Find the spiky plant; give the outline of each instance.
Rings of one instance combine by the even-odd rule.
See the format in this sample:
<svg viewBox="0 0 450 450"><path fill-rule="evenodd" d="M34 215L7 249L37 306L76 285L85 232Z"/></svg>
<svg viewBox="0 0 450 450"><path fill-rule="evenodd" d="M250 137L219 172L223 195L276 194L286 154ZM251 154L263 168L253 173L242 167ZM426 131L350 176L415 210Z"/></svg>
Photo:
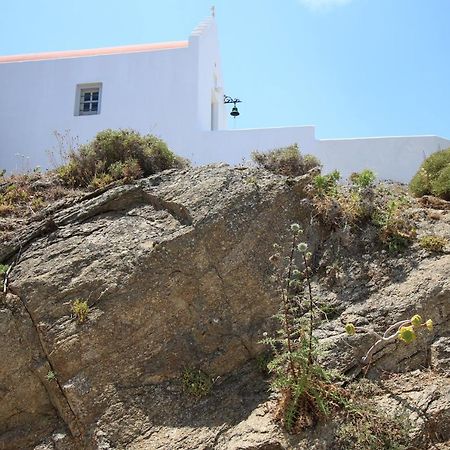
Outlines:
<svg viewBox="0 0 450 450"><path fill-rule="evenodd" d="M272 379L271 387L278 395L278 403L276 417L288 432L295 432L313 425L320 419L329 416L332 410L343 403L344 391L333 384L331 375L317 361L317 342L314 336L314 328L319 317L319 310L314 301L311 283L312 270L311 265L311 255L305 242L299 242L302 231L298 224L292 224L291 229L291 240L287 257L283 258L281 247L275 246L277 251L270 259L275 267L275 274L273 279L276 284L280 300L280 309L275 317L279 322L280 328L274 336L267 336L261 341L270 346L274 355L268 366Z"/></svg>

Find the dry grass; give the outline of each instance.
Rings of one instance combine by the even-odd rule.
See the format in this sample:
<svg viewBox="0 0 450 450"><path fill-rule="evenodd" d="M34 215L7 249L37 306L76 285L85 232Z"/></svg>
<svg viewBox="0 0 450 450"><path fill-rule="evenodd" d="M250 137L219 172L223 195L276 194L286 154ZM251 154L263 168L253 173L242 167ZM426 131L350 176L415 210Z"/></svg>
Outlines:
<svg viewBox="0 0 450 450"><path fill-rule="evenodd" d="M8 241L12 237L11 233L18 229L23 225L38 218L42 210L59 200L65 198L72 198L83 194L84 191L71 189L63 186L55 174L50 172L45 173L33 172L34 173L16 174L0 178L0 241Z"/></svg>

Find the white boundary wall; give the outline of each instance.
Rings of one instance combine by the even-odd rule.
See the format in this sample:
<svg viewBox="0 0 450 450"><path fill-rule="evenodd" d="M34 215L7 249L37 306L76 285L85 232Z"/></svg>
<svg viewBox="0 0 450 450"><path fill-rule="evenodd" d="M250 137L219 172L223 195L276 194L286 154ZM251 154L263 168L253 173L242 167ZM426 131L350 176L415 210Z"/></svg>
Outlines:
<svg viewBox="0 0 450 450"><path fill-rule="evenodd" d="M224 86L222 78L219 46L215 21L212 17L198 26L181 46L173 48L156 45L153 50L135 51L116 49L114 54L96 54L88 50L84 55L61 56L34 60L0 57L0 83L4 88L0 105L0 169L11 171L31 169L37 166L50 167L46 151L58 148L54 132L67 133L81 143L89 142L99 131L108 128L131 128L143 133L152 133L164 139L175 152L190 159L196 164L223 162L237 164L250 160L251 151L264 151L297 143L303 152L316 155L323 162L325 171L337 169L345 176L365 168L373 169L380 178L408 182L426 156L437 150L450 147L450 141L436 136L391 137L327 140L316 140L314 126L226 130L226 112L223 102ZM77 84L102 83L101 113L97 115L81 116L74 114Z"/></svg>
<svg viewBox="0 0 450 450"><path fill-rule="evenodd" d="M409 182L420 166L425 158L435 151L450 148L450 140L435 136L410 136L408 137L388 137L323 140L318 140L315 153L324 165L326 171L338 169L345 178L352 173L368 168L374 171L380 179L404 182Z"/></svg>
<svg viewBox="0 0 450 450"><path fill-rule="evenodd" d="M238 164L250 161L252 152L256 150L264 151L297 143L301 146L302 150L311 153L315 153L316 145L313 126L306 126L302 127L288 127L253 129L223 130L199 133L197 137L196 152L190 155L190 159L196 164L206 164L215 162L224 161L230 164Z"/></svg>

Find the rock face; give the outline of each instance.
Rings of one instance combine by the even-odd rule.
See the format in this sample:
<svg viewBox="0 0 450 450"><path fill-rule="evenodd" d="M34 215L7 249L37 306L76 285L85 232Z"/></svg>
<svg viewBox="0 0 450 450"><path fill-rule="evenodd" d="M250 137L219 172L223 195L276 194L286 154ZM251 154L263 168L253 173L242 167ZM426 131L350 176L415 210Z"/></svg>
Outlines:
<svg viewBox="0 0 450 450"><path fill-rule="evenodd" d="M14 364L14 373L24 373L35 382L33 398L38 414L55 416L55 411L50 411L44 389L56 391L52 396L58 399L58 412L85 447L98 445L93 434L96 422L121 402L122 390L130 386L151 385L180 376L184 368L197 367L214 377L233 371L257 353L261 332L275 308L267 281L270 270L267 259L273 243L294 219L298 221L307 216L301 206L299 193L282 178L265 173L255 181L249 170L231 169L225 165L180 172L165 172L131 185L121 186L52 215L53 230L35 239L23 250L11 273L7 303L17 305L33 330L38 363L57 375L55 379L46 380L47 371L38 379L29 364L30 356L26 355ZM87 321L80 324L71 312L71 303L77 299L87 300L90 308ZM12 333L3 333L1 348L15 348L20 337ZM3 309L5 327L14 328L16 318L11 309ZM15 426L9 419L2 422L3 433ZM28 424L27 413L18 412L21 423ZM13 391L14 397L26 398L21 392ZM7 388L20 380L7 380ZM2 405L5 415L12 411Z"/></svg>
<svg viewBox="0 0 450 450"><path fill-rule="evenodd" d="M86 197L67 207L53 208L43 222L0 249L0 254L15 262L9 277L9 290L0 304L0 450L47 449L239 449L328 448L324 432L293 442L271 422L267 407L267 385L249 361L261 351L260 338L272 325L271 317L278 307L269 278L272 272L268 258L273 252L272 243L285 243L289 223L300 222L311 249L323 255L317 266L328 267L335 257L331 240L329 253L322 251L327 232L311 221L312 208L304 193L307 177L290 180L259 170L222 165L168 172ZM435 329L414 346L391 345L374 355L381 369L403 371L432 366L441 371L448 367L450 279L450 255L431 258L427 255L385 263L387 256L380 251L368 255L358 249L359 243L349 242L341 252L348 253L341 270L346 274L331 289L314 288L337 312L317 331L329 344L328 365L356 374L359 360L371 344L368 334L349 339L343 334L342 321L347 319L363 325L370 322L381 327L417 312L435 320ZM187 398L178 380L185 369L203 369L214 381L213 393L208 399L197 401ZM76 299L89 302L88 320L81 323L70 309ZM435 417L448 417L448 403L444 404ZM447 428L438 441L450 438ZM448 216L442 222L450 227Z"/></svg>

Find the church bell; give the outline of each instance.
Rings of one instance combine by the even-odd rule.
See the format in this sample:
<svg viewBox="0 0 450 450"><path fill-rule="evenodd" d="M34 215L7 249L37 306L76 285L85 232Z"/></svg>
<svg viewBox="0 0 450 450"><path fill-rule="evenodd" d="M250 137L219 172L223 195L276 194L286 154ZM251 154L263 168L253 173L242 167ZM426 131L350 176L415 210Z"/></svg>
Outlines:
<svg viewBox="0 0 450 450"><path fill-rule="evenodd" d="M230 113L231 116L236 117L240 115L240 114L237 107L235 106L237 105L234 105Z"/></svg>

